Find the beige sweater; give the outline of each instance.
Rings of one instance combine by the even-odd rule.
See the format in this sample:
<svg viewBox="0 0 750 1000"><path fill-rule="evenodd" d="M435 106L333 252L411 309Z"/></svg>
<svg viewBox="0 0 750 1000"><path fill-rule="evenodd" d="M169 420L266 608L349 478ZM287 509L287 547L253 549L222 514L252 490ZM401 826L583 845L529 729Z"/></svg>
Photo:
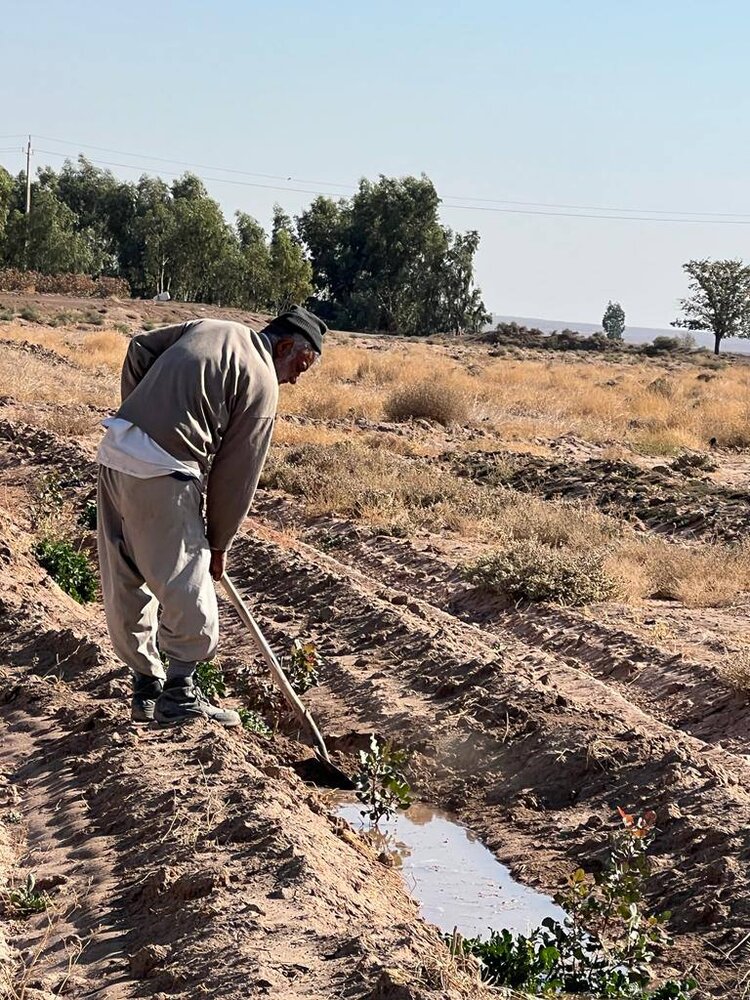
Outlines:
<svg viewBox="0 0 750 1000"><path fill-rule="evenodd" d="M227 550L250 506L270 445L278 399L278 385L268 342L264 336L239 323L216 320L198 320L141 334L132 339L122 371L121 385L122 405L116 415L135 424L176 459L197 461L207 479L207 536L212 549Z"/></svg>

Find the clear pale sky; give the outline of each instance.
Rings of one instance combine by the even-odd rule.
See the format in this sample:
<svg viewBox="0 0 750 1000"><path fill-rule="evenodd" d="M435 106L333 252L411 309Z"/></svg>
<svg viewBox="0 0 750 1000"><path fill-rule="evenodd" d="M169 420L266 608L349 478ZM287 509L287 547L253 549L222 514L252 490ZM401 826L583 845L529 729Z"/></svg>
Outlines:
<svg viewBox="0 0 750 1000"><path fill-rule="evenodd" d="M241 207L268 225L274 200L295 214L313 195L247 186L256 183L348 194L360 177L426 172L448 205L465 198L690 213L750 214L750 59L750 6L737 0L571 0L444 2L298 2L135 0L119 4L77 0L27 0L4 5L0 46L0 161L15 173L22 165L20 133L33 133L35 148L136 166L111 168L121 177L182 171L180 164L144 159L144 155L298 179L288 182L204 169L197 174L243 181L243 185L211 180L206 184L228 213ZM476 269L487 306L496 313L596 323L609 297L623 302L629 325L666 326L676 314L676 301L686 290L680 264L693 257L750 256L750 225L629 221L516 214L443 207L441 216L448 226L482 233ZM63 158L39 151L33 163L60 166ZM131 157L84 148L83 143L139 154Z"/></svg>

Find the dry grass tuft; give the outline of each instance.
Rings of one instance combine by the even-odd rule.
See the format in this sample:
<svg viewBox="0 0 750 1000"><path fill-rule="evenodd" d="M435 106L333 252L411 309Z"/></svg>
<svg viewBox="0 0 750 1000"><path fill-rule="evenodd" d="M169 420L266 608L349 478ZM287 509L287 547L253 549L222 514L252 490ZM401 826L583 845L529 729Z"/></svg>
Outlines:
<svg viewBox="0 0 750 1000"><path fill-rule="evenodd" d="M472 400L462 385L448 379L440 380L432 378L407 384L395 390L385 399L384 406L386 416L395 421L406 421L412 419L422 419L434 421L444 426L468 423Z"/></svg>
<svg viewBox="0 0 750 1000"><path fill-rule="evenodd" d="M736 546L709 544L697 546L682 545L650 537L626 534L608 560L607 567L621 580L621 591L625 597L638 598L648 597L679 602L688 607L723 607L734 603L739 595L750 590L750 546L743 544Z"/></svg>

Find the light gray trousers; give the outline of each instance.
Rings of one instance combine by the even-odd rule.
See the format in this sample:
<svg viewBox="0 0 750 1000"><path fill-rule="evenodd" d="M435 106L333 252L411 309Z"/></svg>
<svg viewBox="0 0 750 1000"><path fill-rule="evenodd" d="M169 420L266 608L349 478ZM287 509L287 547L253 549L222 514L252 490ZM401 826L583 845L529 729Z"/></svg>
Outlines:
<svg viewBox="0 0 750 1000"><path fill-rule="evenodd" d="M215 590L209 574L210 552L204 529L200 483L167 475L143 480L100 465L97 502L98 546L103 598L108 629L116 654L136 673L165 678L165 672L158 650L179 661L192 662L211 658L218 643L218 611Z"/></svg>

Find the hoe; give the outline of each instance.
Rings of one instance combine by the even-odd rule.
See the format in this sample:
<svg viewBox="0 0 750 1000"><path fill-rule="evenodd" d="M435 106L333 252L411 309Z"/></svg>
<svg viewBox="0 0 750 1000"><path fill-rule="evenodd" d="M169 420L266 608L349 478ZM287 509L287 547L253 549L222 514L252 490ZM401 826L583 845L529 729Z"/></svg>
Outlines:
<svg viewBox="0 0 750 1000"><path fill-rule="evenodd" d="M300 724L309 735L314 745L315 758L331 784L344 789L354 789L354 781L331 761L325 742L312 716L292 687L279 662L246 604L229 577L225 573L221 581L230 601L243 623L250 633L258 650L265 660L272 678Z"/></svg>

